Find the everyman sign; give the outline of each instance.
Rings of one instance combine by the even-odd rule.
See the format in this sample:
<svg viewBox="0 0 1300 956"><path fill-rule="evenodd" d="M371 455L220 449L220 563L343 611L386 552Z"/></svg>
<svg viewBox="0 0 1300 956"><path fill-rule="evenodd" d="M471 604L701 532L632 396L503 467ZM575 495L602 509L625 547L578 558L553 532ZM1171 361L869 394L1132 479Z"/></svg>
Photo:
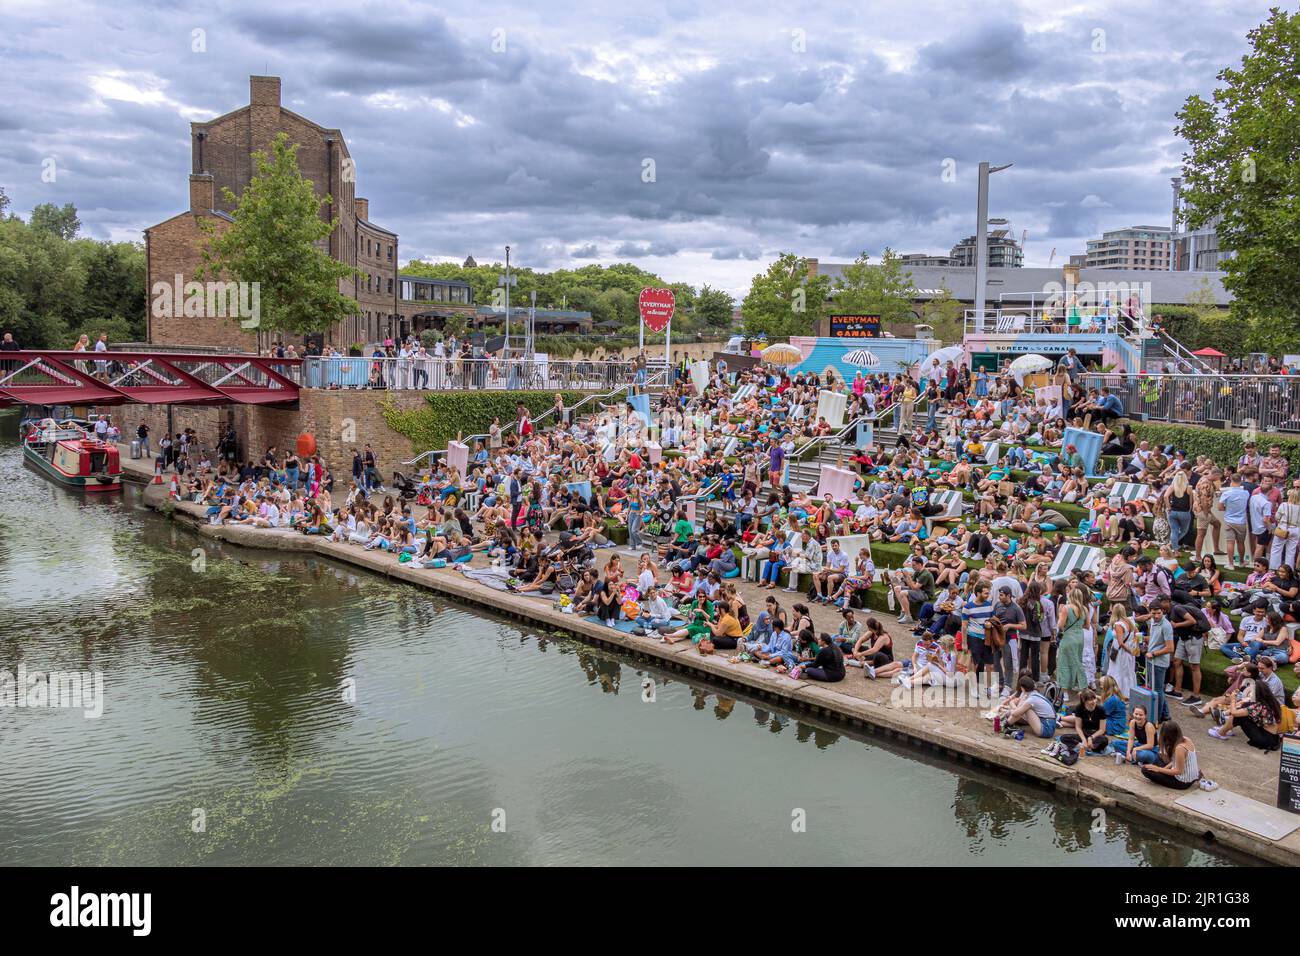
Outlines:
<svg viewBox="0 0 1300 956"><path fill-rule="evenodd" d="M830 336L844 338L877 338L881 336L881 320L879 315L855 315L833 314L829 316L830 322Z"/></svg>
<svg viewBox="0 0 1300 956"><path fill-rule="evenodd" d="M673 292L666 288L645 288L639 294L638 303L641 320L647 328L654 332L663 332L668 326L675 311L675 298Z"/></svg>

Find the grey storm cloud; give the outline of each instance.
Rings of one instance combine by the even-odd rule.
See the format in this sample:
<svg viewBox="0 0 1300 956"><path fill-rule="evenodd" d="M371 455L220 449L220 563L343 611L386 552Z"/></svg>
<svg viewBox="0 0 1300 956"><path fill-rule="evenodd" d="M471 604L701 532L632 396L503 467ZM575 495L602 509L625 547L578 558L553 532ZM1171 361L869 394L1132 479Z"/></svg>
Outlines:
<svg viewBox="0 0 1300 956"><path fill-rule="evenodd" d="M278 74L286 107L346 135L374 221L401 234L402 257L492 260L510 243L513 262L540 267L645 259L667 279L711 284L739 294L779 249L830 260L862 251L941 252L974 230L976 166L982 160L1015 163L991 183L991 211L1029 235L1028 264L1077 251L1102 229L1168 219L1170 177L1181 156L1173 115L1188 94L1212 90L1217 72L1245 52L1245 31L1267 18L1267 1L1192 8L1111 2L1066 9L1045 0L1015 0L996 9L936 2L867 2L848 9L801 8L795 16L768 0L724 0L705 14L683 0L650 0L628 15L587 0L559 6L510 3L490 11L469 0L448 0L434 9L413 0L359 6L331 0L219 0L194 12L153 0L120 0L107 21L89 0L56 5L12 4L0 42L0 180L20 214L42 201L76 203L89 235L139 239L141 230L185 208L190 121L211 118L247 103L249 74ZM56 157L59 178L42 182L41 163Z"/></svg>

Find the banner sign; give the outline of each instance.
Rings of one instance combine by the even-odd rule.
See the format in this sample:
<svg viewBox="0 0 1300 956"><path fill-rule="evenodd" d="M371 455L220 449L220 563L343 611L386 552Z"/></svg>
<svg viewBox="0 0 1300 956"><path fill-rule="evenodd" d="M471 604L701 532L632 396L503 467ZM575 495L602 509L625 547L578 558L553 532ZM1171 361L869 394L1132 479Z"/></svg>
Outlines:
<svg viewBox="0 0 1300 956"><path fill-rule="evenodd" d="M881 319L879 315L857 315L833 314L829 316L830 324L830 337L839 338L881 338Z"/></svg>
<svg viewBox="0 0 1300 956"><path fill-rule="evenodd" d="M663 332L668 326L675 311L675 296L670 289L645 288L641 290L638 299L640 318L644 325L653 332Z"/></svg>

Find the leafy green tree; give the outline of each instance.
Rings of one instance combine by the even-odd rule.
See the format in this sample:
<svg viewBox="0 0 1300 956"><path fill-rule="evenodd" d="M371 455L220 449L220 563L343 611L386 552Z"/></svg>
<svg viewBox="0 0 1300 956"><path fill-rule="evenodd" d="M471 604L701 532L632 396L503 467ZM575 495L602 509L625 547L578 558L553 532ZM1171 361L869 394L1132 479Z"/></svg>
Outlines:
<svg viewBox="0 0 1300 956"><path fill-rule="evenodd" d="M868 255L863 251L852 264L845 266L840 276L834 281L832 312L848 314L880 314L882 324L915 321L911 304L917 292L910 272L903 269L900 258L891 248L886 248L879 266L872 266Z"/></svg>
<svg viewBox="0 0 1300 956"><path fill-rule="evenodd" d="M1252 340L1272 351L1300 349L1300 246L1294 239L1300 232L1300 162L1295 161L1300 152L1300 15L1273 8L1267 21L1247 34L1252 48L1237 68L1223 68L1211 102L1194 93L1178 112L1175 132L1189 144L1183 158L1183 189L1189 224L1195 228L1214 222L1220 245L1235 254L1224 262L1225 285L1234 295L1231 312L1252 322Z"/></svg>
<svg viewBox="0 0 1300 956"><path fill-rule="evenodd" d="M61 208L51 203L42 203L34 207L29 218L29 225L36 230L49 233L65 240L71 240L76 237L81 225L76 208L72 203L65 203Z"/></svg>
<svg viewBox="0 0 1300 956"><path fill-rule="evenodd" d="M696 315L702 327L710 329L727 329L732 325L734 309L734 298L728 293L720 289L714 289L706 284L701 289L696 300Z"/></svg>
<svg viewBox="0 0 1300 956"><path fill-rule="evenodd" d="M340 282L362 272L332 258L323 247L337 221L320 218L321 205L332 205L332 197L318 198L310 180L303 179L296 160L297 147L281 132L272 143L270 152L258 151L253 156L257 170L239 198L228 189L223 191L227 202L237 203L232 226L221 232L212 220L199 220L209 237L196 278L205 281L220 277L259 284L260 310L259 330L304 333L322 331L359 312L359 303L339 291Z"/></svg>
<svg viewBox="0 0 1300 956"><path fill-rule="evenodd" d="M934 296L923 306L922 313L924 322L932 327L932 336L945 344L961 343L964 335L963 304L954 298L950 290L945 287L940 287L939 294Z"/></svg>
<svg viewBox="0 0 1300 956"><path fill-rule="evenodd" d="M745 330L752 335L764 334L771 338L812 334L816 324L826 313L826 302L830 287L830 278L823 275L809 276L809 260L784 252L766 271L755 276L741 307Z"/></svg>
<svg viewBox="0 0 1300 956"><path fill-rule="evenodd" d="M4 187L0 187L0 219L6 218L7 214L7 209L11 202L5 191Z"/></svg>

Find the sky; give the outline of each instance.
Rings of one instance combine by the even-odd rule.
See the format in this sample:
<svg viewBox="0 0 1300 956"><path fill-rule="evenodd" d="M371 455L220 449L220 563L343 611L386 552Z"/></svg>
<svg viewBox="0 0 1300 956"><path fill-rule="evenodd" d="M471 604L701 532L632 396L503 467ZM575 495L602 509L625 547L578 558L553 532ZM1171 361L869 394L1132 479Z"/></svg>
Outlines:
<svg viewBox="0 0 1300 956"><path fill-rule="evenodd" d="M339 3L334 0L185 3L0 0L0 180L19 215L41 202L76 204L87 236L140 241L143 229L186 208L190 125L247 104L249 74L280 75L283 105L346 136L372 221L400 234L402 259L499 261L509 243L512 263L546 270L629 260L666 278L744 293L751 279L783 251L834 262L884 250L941 254L974 230L977 164L982 160L1014 165L992 178L990 213L1027 238L1025 265L1060 265L1104 229L1170 222L1171 187L1184 147L1174 134L1176 111L1189 94L1212 92L1218 71L1247 52L1246 32L1266 19L1268 2L882 2L778 4L755 0L527 3Z"/></svg>

